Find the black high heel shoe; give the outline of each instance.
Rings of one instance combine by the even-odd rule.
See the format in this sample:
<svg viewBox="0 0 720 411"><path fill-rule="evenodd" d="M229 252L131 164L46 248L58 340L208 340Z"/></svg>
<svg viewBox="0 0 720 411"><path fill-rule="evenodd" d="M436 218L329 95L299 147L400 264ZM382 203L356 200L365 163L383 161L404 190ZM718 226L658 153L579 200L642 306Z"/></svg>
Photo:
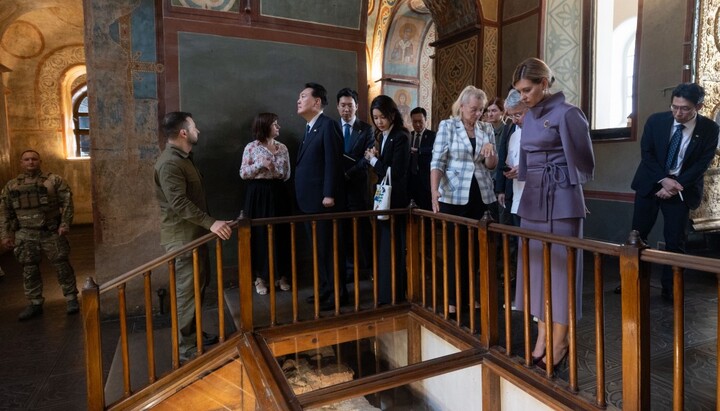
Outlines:
<svg viewBox="0 0 720 411"><path fill-rule="evenodd" d="M558 372L567 369L568 365L568 360L569 348L559 361L552 367L551 374L554 378ZM547 365L544 360L545 356L542 356L540 360L536 364L539 368L543 370L547 370Z"/></svg>

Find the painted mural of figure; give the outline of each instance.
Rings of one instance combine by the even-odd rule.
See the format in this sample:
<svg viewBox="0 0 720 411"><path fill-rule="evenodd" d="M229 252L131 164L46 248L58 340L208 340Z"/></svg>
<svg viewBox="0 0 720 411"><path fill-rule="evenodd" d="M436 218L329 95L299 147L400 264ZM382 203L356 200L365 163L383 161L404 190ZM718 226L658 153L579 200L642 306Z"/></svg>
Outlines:
<svg viewBox="0 0 720 411"><path fill-rule="evenodd" d="M394 99L397 102L397 106L400 113L405 124L411 124L410 113L411 109L409 104L411 103L411 99L410 95L406 89L400 89L395 92Z"/></svg>
<svg viewBox="0 0 720 411"><path fill-rule="evenodd" d="M409 64L413 64L414 48L413 41L412 41L416 31L416 27L410 23L405 23L401 28L400 40L397 41L390 55L390 61L394 63Z"/></svg>

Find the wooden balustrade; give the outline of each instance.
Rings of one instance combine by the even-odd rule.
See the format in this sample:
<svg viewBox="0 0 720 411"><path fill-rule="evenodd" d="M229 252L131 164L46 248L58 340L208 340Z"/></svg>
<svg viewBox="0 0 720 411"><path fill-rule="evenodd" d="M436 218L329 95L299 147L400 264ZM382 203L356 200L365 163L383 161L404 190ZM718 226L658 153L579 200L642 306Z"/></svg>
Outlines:
<svg viewBox="0 0 720 411"><path fill-rule="evenodd" d="M547 391L578 404L580 408L605 407L605 357L603 279L603 257L617 257L622 289L622 343L623 403L626 409L636 410L649 409L649 282L650 264L671 264L674 268L674 381L673 398L675 410L684 408L683 270L689 268L717 274L720 283L720 270L716 260L649 250L633 233L625 245L558 236L493 223L488 214L479 221L428 212L413 207L399 210L339 213L251 220L242 218L231 225L237 229L238 276L240 308L240 332L252 332L257 327L253 313L253 280L251 254L251 227L260 226L267 230L270 276L269 327L309 320L322 320L319 297L320 287L318 238L320 226L331 227L335 309L329 317L378 308L378 281L373 281L371 303L362 305L359 287L354 288L354 305L348 310L340 310L339 275L345 275L345 262L338 251L343 227L352 233L352 249L348 251L354 263L353 280L359 285L360 244L359 225L368 220L372 235L370 264L374 279L378 278L377 214L390 215L392 306L403 302L396 299L396 290L402 270L397 266L395 254L398 219L407 219L406 267L408 301L474 337L486 349L497 348L501 341L499 321L504 321L503 348L491 350L508 368L523 375L518 381L532 381L531 387L545 386ZM195 277L193 285L196 295L201 293L200 273L206 243L214 241L217 266L219 341L226 342L223 286L225 277L222 241L210 233L182 248L154 260L99 286L89 279L82 292L85 333L89 410L105 409L100 330L100 295L116 289L119 310L124 399L133 395L129 368L126 283L142 276L148 362L147 381L152 384L165 377L156 375L152 314L152 275L167 266L170 299L172 371L180 369L174 258L191 251ZM520 368L513 368L519 361L513 350L510 242L513 238L519 242L517 280L529 284L529 244L531 240L542 243L545 318L549 331L552 327L551 249L558 246L567 248L569 371L564 393L559 393L553 369L553 332L546 333L546 369L543 375L532 370L530 295L527 286L522 297L525 309L522 314L523 356ZM594 404L578 394L578 373L576 285L576 258L584 252L593 255L596 376ZM277 231L280 224L289 227L290 256L277 256L290 259L292 293L290 318L278 317L274 269L278 264L275 254ZM302 318L298 300L300 278L309 278L315 300L310 318ZM310 268L298 268L298 223L310 228ZM487 381L499 386L499 377L508 377L494 365L482 371ZM498 242L502 245L503 289L499 295L496 256ZM202 309L200 298L195 298L196 330L202 330ZM468 253L464 262L458 249L463 231L467 232ZM198 355L205 355L201 334L197 332ZM449 308L452 293L455 297L456 314L451 316ZM467 277L468 290L461 288L461 277ZM496 404L499 399L489 399L486 404ZM467 263L467 270L463 272L461 262ZM450 290L451 275L456 286ZM450 272L450 258L456 268Z"/></svg>

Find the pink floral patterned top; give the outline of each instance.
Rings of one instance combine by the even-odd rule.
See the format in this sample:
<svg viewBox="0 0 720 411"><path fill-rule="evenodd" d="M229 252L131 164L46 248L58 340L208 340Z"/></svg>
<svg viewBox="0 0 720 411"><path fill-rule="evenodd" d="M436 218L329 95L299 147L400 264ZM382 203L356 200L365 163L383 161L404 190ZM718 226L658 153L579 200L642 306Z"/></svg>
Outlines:
<svg viewBox="0 0 720 411"><path fill-rule="evenodd" d="M289 154L287 147L282 142L274 141L275 152L274 154L257 140L255 140L246 145L244 150L241 167L239 173L241 178L245 180L254 179L280 179L287 181L290 177L291 171L290 167ZM265 160L269 160L274 166L274 170L270 170L264 166Z"/></svg>

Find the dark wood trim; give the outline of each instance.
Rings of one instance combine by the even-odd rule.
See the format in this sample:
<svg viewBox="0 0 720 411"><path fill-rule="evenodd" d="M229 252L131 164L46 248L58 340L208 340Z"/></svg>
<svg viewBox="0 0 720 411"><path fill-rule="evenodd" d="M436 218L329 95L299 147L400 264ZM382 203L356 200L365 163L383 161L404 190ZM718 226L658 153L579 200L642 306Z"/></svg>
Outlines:
<svg viewBox="0 0 720 411"><path fill-rule="evenodd" d="M304 321L299 323L283 325L265 329L257 330L257 334L269 341L281 338L283 339L308 333L309 332L321 332L325 330L331 330L345 326L349 324L357 324L365 322L383 319L388 317L404 315L409 312L411 306L408 302L400 305L383 307L367 311L349 314L328 318L321 318L317 320Z"/></svg>
<svg viewBox="0 0 720 411"><path fill-rule="evenodd" d="M580 108L585 113L588 118L590 124L592 121L592 100L590 96L592 88L593 78L593 73L594 39L592 27L594 19L593 4L593 0L582 0L582 12L581 23L582 27L581 44L584 45L581 60L581 89ZM593 130L591 130L591 138L594 142L597 137L593 135Z"/></svg>
<svg viewBox="0 0 720 411"><path fill-rule="evenodd" d="M538 25L537 48L537 57L544 60L544 52L545 54L544 45L544 35L546 28L546 22L543 17L545 16L547 7L547 0L540 0L540 12L538 16Z"/></svg>
<svg viewBox="0 0 720 411"><path fill-rule="evenodd" d="M158 64L162 64L164 68L163 73L158 73L157 78L157 96L158 104L157 119L158 125L157 142L160 149L164 151L166 139L161 130L162 120L166 111L167 106L165 97L167 65L165 59L165 46L164 23L163 17L164 9L164 0L155 0L155 17L156 39L156 56Z"/></svg>
<svg viewBox="0 0 720 411"><path fill-rule="evenodd" d="M482 25L477 24L456 32L447 37L437 40L429 44L431 47L440 48L454 44L458 42L469 38L478 35L478 33L482 33Z"/></svg>
<svg viewBox="0 0 720 411"><path fill-rule="evenodd" d="M261 337L257 335L248 335L248 340L254 351L261 354L262 359L259 363L264 362L264 371L270 375L265 375L266 378L272 377L276 391L279 391L287 404L291 406L291 409L298 410L303 410L294 392L290 386L278 362Z"/></svg>
<svg viewBox="0 0 720 411"><path fill-rule="evenodd" d="M595 18L595 3L601 0L583 0L582 23L582 42L584 49L582 59L581 102L581 108L586 114L592 124L594 107L592 96L593 85L595 81L593 73L595 50L594 32L593 30ZM642 0L638 0L638 5L633 76L631 112L629 116L632 126L607 129L590 129L591 138L594 143L610 143L630 141L636 141L637 131L638 91L639 63L642 33Z"/></svg>
<svg viewBox="0 0 720 411"><path fill-rule="evenodd" d="M224 343L205 351L203 355L181 367L166 374L153 383L133 393L131 397L121 400L105 406L109 410L143 409L173 395L179 390L206 374L211 370L218 368L237 356L237 347L245 337L237 332Z"/></svg>
<svg viewBox="0 0 720 411"><path fill-rule="evenodd" d="M510 358L493 347L483 359L483 369L487 368L489 372L497 374L501 377L549 407L555 409L579 410L596 411L602 409L594 404L594 398L585 392L575 393L570 390L567 382L561 379L554 379L549 384L544 372L538 368L529 369L516 358Z"/></svg>
<svg viewBox="0 0 720 411"><path fill-rule="evenodd" d="M635 193L626 193L605 191L587 190L583 190L584 195L586 199L598 200L613 201L630 203L634 203Z"/></svg>
<svg viewBox="0 0 720 411"><path fill-rule="evenodd" d="M335 386L324 388L300 395L298 399L304 409L318 407L326 404L373 393L405 385L409 383L480 364L486 351L481 349L472 349L407 366L360 379L346 382Z"/></svg>
<svg viewBox="0 0 720 411"><path fill-rule="evenodd" d="M632 112L630 116L631 122L631 132L629 141L636 141L639 127L638 120L638 109L639 105L638 101L639 91L639 82L640 60L642 45L642 31L643 23L642 25L643 7L643 0L637 0L638 2L637 27L636 32L635 51L633 85L633 92Z"/></svg>
<svg viewBox="0 0 720 411"><path fill-rule="evenodd" d="M597 129L591 129L590 132L591 138L594 143L602 143L624 141L628 141L632 139L632 127L619 127L621 128ZM584 82L585 85L590 82Z"/></svg>
<svg viewBox="0 0 720 411"><path fill-rule="evenodd" d="M438 314L432 313L429 309L413 303L409 314L412 318L421 322L423 326L440 338L459 349L467 349L471 347L480 348L484 348L478 339L471 335L466 328L459 328L456 324L444 319Z"/></svg>
<svg viewBox="0 0 720 411"><path fill-rule="evenodd" d="M528 11L512 17L507 19L502 20L501 27L506 25L515 23L520 22L535 15L538 15L541 10L541 7L536 7Z"/></svg>
<svg viewBox="0 0 720 411"><path fill-rule="evenodd" d="M691 82L694 70L693 54L695 44L694 40L695 28L695 0L686 0L686 10L685 29L683 47L683 63L681 79L682 82Z"/></svg>

